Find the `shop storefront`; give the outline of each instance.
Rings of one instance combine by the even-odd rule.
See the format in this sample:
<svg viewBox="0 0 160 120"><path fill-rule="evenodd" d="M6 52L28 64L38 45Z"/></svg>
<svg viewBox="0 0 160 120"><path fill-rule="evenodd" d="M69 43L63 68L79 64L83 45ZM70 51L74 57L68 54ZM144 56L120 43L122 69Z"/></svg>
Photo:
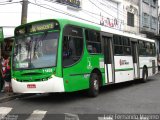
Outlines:
<svg viewBox="0 0 160 120"><path fill-rule="evenodd" d="M1 61L1 57L2 49L1 51L2 44L4 37L3 33L3 29L4 28L0 27L0 61ZM0 72L0 92L2 88L2 86L3 82L2 84L2 79L1 70ZM0 64L0 71L2 68L1 63Z"/></svg>
<svg viewBox="0 0 160 120"><path fill-rule="evenodd" d="M14 37L10 37L4 38L3 32L3 28L1 26L0 28L0 71L2 69L2 65L1 64L2 58L7 57L5 56L10 57L11 57L12 45L13 45ZM0 90L1 92L4 83L3 83L1 71L0 72Z"/></svg>

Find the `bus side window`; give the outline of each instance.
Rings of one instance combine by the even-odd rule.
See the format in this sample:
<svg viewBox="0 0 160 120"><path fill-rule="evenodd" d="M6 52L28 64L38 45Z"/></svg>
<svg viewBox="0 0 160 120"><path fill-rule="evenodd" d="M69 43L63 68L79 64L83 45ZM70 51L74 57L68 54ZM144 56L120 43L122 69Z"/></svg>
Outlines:
<svg viewBox="0 0 160 120"><path fill-rule="evenodd" d="M156 56L156 50L155 43L152 43L152 56Z"/></svg>
<svg viewBox="0 0 160 120"><path fill-rule="evenodd" d="M139 41L139 55L141 55L145 56L146 54L146 45L144 41Z"/></svg>
<svg viewBox="0 0 160 120"><path fill-rule="evenodd" d="M122 36L116 35L113 36L114 46L114 51L115 55L123 55L123 39L120 37Z"/></svg>
<svg viewBox="0 0 160 120"><path fill-rule="evenodd" d="M89 53L93 54L102 53L101 45L100 34L101 33L91 30L85 30L85 34L87 43L87 48Z"/></svg>
<svg viewBox="0 0 160 120"><path fill-rule="evenodd" d="M72 26L67 26L64 31L63 44L63 50L62 55L63 53L62 57L63 55L63 66L65 67L73 65L75 63L80 60L81 57L83 52L83 37L82 30L83 29Z"/></svg>
<svg viewBox="0 0 160 120"><path fill-rule="evenodd" d="M124 55L131 55L131 46L130 39L127 37L121 37L123 38L124 46Z"/></svg>

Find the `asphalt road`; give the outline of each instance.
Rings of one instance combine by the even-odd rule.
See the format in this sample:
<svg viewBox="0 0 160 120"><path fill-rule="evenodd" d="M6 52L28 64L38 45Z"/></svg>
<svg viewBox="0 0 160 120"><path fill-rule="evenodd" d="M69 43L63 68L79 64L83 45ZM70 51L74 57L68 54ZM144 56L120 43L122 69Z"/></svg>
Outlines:
<svg viewBox="0 0 160 120"><path fill-rule="evenodd" d="M82 114L80 115L87 114L156 114L160 113L160 74L159 74L150 78L146 83L142 83L138 81L136 81L124 83L113 85L111 85L101 88L99 96L95 98L90 98L85 95L85 91L71 93L53 94L36 95L28 97L22 98L18 98L7 102L1 103L0 104L0 114L2 114L1 111L7 111L4 115L11 114L19 114L19 118L22 115L24 119L30 118L31 115L33 118L33 113L38 114L36 113L40 113L42 118L47 114L50 115L55 114L60 114L64 115L69 114Z"/></svg>

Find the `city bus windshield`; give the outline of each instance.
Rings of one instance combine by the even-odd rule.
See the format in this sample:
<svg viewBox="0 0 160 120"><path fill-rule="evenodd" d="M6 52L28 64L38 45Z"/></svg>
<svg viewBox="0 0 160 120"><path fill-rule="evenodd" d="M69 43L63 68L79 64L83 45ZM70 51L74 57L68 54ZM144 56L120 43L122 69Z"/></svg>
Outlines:
<svg viewBox="0 0 160 120"><path fill-rule="evenodd" d="M37 34L29 35L25 36L25 35L17 37L15 40L14 54L13 57L13 68L16 69L32 69L41 68L52 67L56 65L57 48L59 33L57 32L41 32L41 34Z"/></svg>

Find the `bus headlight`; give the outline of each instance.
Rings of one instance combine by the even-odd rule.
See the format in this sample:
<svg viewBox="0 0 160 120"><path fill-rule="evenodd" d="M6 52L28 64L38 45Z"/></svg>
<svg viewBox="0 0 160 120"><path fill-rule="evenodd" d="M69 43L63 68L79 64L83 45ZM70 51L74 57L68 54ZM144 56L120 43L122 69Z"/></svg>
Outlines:
<svg viewBox="0 0 160 120"><path fill-rule="evenodd" d="M52 75L51 78L55 77L55 75Z"/></svg>
<svg viewBox="0 0 160 120"><path fill-rule="evenodd" d="M16 78L12 78L12 80L16 80Z"/></svg>

